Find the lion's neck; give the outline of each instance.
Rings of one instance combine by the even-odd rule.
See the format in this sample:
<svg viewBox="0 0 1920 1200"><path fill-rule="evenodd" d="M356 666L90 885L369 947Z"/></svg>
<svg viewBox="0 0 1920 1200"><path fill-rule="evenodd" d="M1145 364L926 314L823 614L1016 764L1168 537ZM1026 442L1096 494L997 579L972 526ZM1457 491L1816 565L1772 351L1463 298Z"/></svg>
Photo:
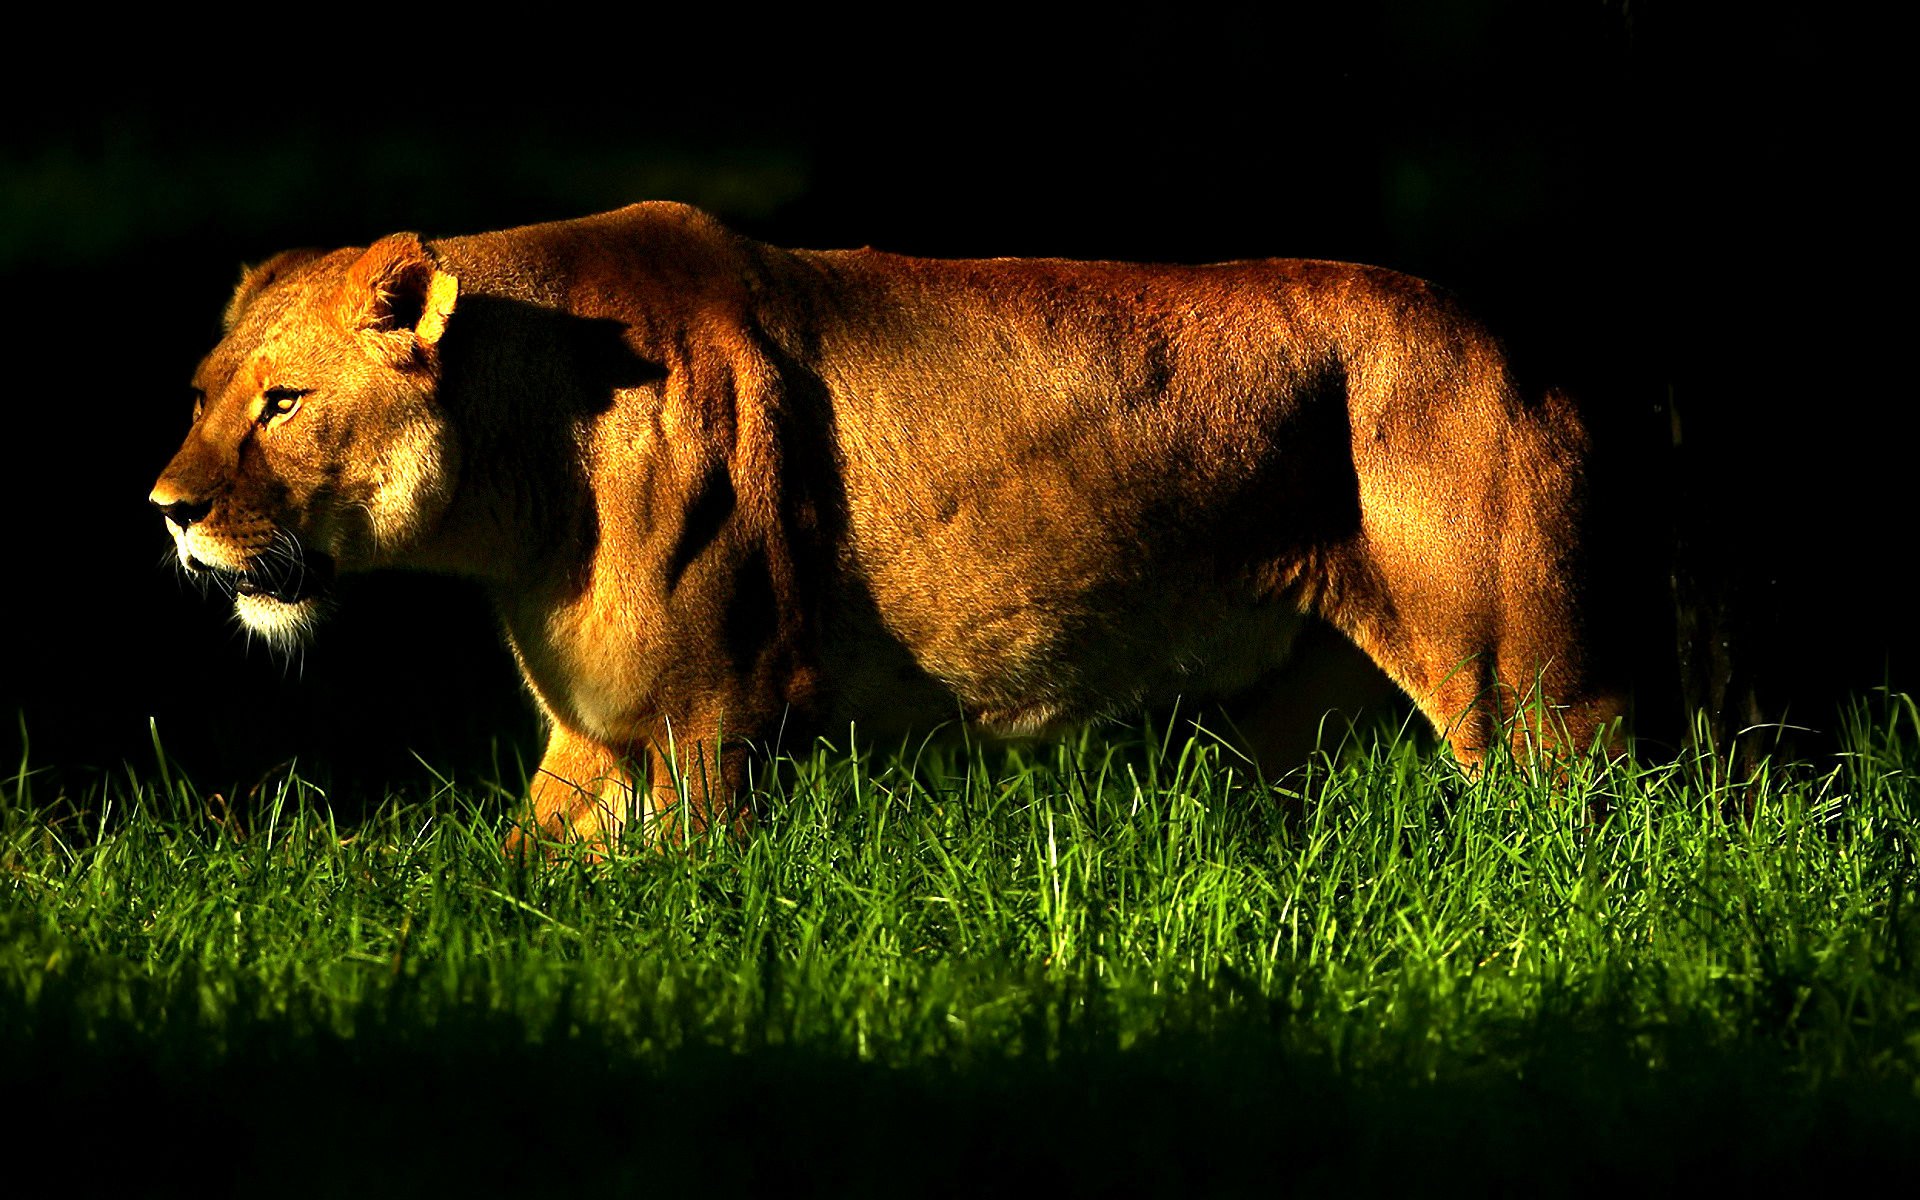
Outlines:
<svg viewBox="0 0 1920 1200"><path fill-rule="evenodd" d="M580 568L573 560L585 553L583 527L591 524L591 499L570 485L578 469L568 462L541 464L539 455L522 440L517 447L468 444L459 485L434 533L414 548L405 565L417 569L472 577L497 587L518 588L533 580L565 578Z"/></svg>

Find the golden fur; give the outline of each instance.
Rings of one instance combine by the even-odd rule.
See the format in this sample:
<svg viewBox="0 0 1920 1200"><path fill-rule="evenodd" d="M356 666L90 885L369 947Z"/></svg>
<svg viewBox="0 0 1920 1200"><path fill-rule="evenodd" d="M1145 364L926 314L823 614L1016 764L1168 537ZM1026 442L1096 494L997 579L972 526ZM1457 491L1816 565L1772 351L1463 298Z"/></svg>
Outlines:
<svg viewBox="0 0 1920 1200"><path fill-rule="evenodd" d="M288 253L247 274L227 311L227 334L196 374L204 409L154 490L187 565L236 584L242 621L277 638L298 635L320 604L327 570L406 565L482 578L551 733L531 802L545 831L599 839L687 794L695 822L744 819L747 748L860 726L878 734L964 719L996 734L1038 734L1184 696L1228 699L1246 743L1267 764L1283 767L1339 692L1343 655L1357 648L1412 697L1463 760L1476 761L1496 738L1532 736L1516 712L1550 702L1549 736L1587 747L1620 710L1590 651L1581 524L1588 437L1566 394L1521 386L1498 342L1436 289L1380 268L1287 259L1189 267L1035 260L932 261L861 251L786 251L747 240L682 205L644 204L589 218L425 244L403 233L364 249Z"/></svg>

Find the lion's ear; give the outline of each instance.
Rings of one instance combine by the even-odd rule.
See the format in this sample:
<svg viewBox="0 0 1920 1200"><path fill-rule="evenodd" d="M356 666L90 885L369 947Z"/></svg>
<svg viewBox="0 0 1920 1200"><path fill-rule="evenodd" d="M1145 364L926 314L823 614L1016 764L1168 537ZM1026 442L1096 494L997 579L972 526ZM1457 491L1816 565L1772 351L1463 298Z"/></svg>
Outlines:
<svg viewBox="0 0 1920 1200"><path fill-rule="evenodd" d="M406 232L385 237L367 249L349 269L338 298L341 316L350 329L377 335L397 351L409 354L421 349L432 350L443 335L458 299L458 279L440 268L416 235Z"/></svg>
<svg viewBox="0 0 1920 1200"><path fill-rule="evenodd" d="M299 266L322 256L325 252L314 247L284 251L255 266L243 268L242 277L223 315L223 328L227 333L233 330L249 305L265 288Z"/></svg>

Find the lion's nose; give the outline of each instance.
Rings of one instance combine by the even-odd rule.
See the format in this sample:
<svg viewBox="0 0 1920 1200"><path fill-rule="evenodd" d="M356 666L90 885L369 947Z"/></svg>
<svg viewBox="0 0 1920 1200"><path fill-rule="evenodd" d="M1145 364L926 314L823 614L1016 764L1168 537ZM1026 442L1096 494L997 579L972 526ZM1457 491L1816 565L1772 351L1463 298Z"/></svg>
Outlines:
<svg viewBox="0 0 1920 1200"><path fill-rule="evenodd" d="M161 512L165 518L183 531L206 516L210 512L212 505L210 501L203 502L184 500L169 500L157 493L150 496L150 500Z"/></svg>

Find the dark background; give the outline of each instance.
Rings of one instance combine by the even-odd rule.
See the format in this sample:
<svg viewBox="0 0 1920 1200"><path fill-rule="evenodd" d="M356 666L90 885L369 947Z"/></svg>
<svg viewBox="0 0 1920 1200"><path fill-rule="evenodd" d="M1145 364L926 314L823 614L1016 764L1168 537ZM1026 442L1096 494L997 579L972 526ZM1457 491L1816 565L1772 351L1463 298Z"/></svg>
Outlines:
<svg viewBox="0 0 1920 1200"><path fill-rule="evenodd" d="M531 715L479 595L457 581L391 575L352 580L315 645L290 662L248 645L226 610L177 582L147 490L185 431L190 375L242 265L292 245L362 244L400 228L436 237L583 214L650 197L693 201L750 235L788 246L866 245L924 255L1056 255L1173 261L1296 255L1377 262L1448 284L1523 345L1579 380L1616 468L1605 482L1622 519L1619 627L1632 632L1646 713L1669 731L1684 704L1704 705L1727 731L1762 718L1832 730L1835 701L1910 667L1915 635L1897 625L1893 588L1911 540L1902 417L1913 387L1890 377L1906 348L1890 299L1907 266L1907 232L1889 188L1893 79L1874 65L1882 33L1747 8L1728 21L1637 3L1505 4L1465 0L1304 19L1253 6L1041 27L1033 10L918 10L839 29L724 10L708 22L629 9L615 25L554 15L472 40L399 15L254 42L235 34L75 27L42 46L44 74L11 73L0 175L0 282L8 299L10 546L0 598L0 710L19 710L33 763L74 791L102 772L152 765L147 721L207 790L244 788L289 757L325 767L340 799L425 775L413 755L466 771L536 753Z"/></svg>

